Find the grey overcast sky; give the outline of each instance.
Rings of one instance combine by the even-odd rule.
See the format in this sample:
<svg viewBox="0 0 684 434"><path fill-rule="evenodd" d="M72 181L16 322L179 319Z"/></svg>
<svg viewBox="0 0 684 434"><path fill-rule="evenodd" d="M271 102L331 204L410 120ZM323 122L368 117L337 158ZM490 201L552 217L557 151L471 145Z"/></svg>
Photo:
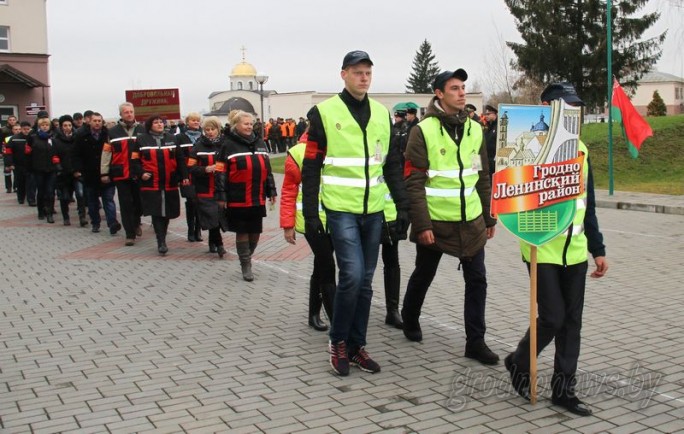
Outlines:
<svg viewBox="0 0 684 434"><path fill-rule="evenodd" d="M211 92L229 89L229 72L242 58L241 46L246 47L246 60L271 77L265 87L280 93L311 90L338 91L343 86L339 76L342 56L353 49L367 50L375 64L371 92L403 92L415 53L424 38L430 42L441 69L465 68L470 76L469 84L479 82L487 93L485 58L494 54L501 38L510 41L521 40L503 0L464 1L460 0L408 1L352 0L266 0L251 2L224 0L120 0L116 1L68 0L48 0L47 4L48 38L52 92L52 116L92 109L114 118L126 89L180 88L181 112L208 110L208 97ZM657 64L658 70L684 77L684 12L682 0L650 0L645 12L660 9L663 13L659 23L645 35L651 37L669 28L662 59Z"/></svg>

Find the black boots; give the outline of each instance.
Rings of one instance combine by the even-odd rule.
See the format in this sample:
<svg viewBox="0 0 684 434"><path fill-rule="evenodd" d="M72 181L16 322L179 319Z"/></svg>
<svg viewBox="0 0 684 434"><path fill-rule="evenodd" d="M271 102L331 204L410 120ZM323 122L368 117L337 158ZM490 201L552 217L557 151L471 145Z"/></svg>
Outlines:
<svg viewBox="0 0 684 434"><path fill-rule="evenodd" d="M492 352L487 345L483 339L479 339L473 342L466 342L465 351L465 357L477 360L481 363L487 365L493 365L497 364L499 360L499 356Z"/></svg>
<svg viewBox="0 0 684 434"><path fill-rule="evenodd" d="M317 331L324 331L328 330L328 326L320 319L320 312L322 305L321 288L319 280L313 277L310 278L309 294L308 325Z"/></svg>
<svg viewBox="0 0 684 434"><path fill-rule="evenodd" d="M64 225L67 226L71 224L70 222L69 209L69 203L68 201L60 200L60 207L63 219Z"/></svg>
<svg viewBox="0 0 684 434"><path fill-rule="evenodd" d="M158 252L162 257L168 252L168 248L166 244L166 236L168 228L169 220L161 217L157 217L153 216L152 221L156 237L157 238Z"/></svg>
<svg viewBox="0 0 684 434"><path fill-rule="evenodd" d="M45 203L43 212L48 223L54 223L54 201L49 200L45 200Z"/></svg>
<svg viewBox="0 0 684 434"><path fill-rule="evenodd" d="M410 321L404 315L403 320L403 332L406 338L411 341L418 342L422 341L422 330L419 322L417 319Z"/></svg>
<svg viewBox="0 0 684 434"><path fill-rule="evenodd" d="M244 280L250 282L254 280L254 276L252 272L251 263L252 250L250 250L250 242L246 241L236 242L236 248L237 252L240 262L242 274ZM254 247L256 248L256 242Z"/></svg>
<svg viewBox="0 0 684 434"><path fill-rule="evenodd" d="M209 229L208 241L209 247L209 251L212 253L218 253L219 258L223 258L226 253L226 250L223 244L223 241L221 233L221 229L217 227L218 228Z"/></svg>
<svg viewBox="0 0 684 434"><path fill-rule="evenodd" d="M85 210L78 209L79 221L79 223L80 227L84 227L88 225L88 221L85 215Z"/></svg>
<svg viewBox="0 0 684 434"><path fill-rule="evenodd" d="M403 324L401 316L398 309L400 292L400 267L385 267L383 271L384 273L384 283L387 315L386 316L385 323L399 329L403 329Z"/></svg>
<svg viewBox="0 0 684 434"><path fill-rule="evenodd" d="M84 227L88 225L88 221L86 218L86 208L85 199L82 197L78 197L77 195L76 199L78 216L79 216L79 223L80 227Z"/></svg>
<svg viewBox="0 0 684 434"><path fill-rule="evenodd" d="M190 201L185 202L186 217L186 221L188 229L187 237L188 241L193 242L198 242L203 241L201 235L201 228L199 224L197 213L196 205Z"/></svg>
<svg viewBox="0 0 684 434"><path fill-rule="evenodd" d="M161 240L163 241L158 241L158 251L161 256L166 256L164 255L168 252L168 248L166 245L165 240Z"/></svg>
<svg viewBox="0 0 684 434"><path fill-rule="evenodd" d="M332 322L333 316L333 306L336 288L335 283L324 283L320 285L320 290L321 294L322 304L329 321Z"/></svg>
<svg viewBox="0 0 684 434"><path fill-rule="evenodd" d="M189 201L185 201L185 213L187 226L188 230L187 235L187 240L190 242L194 242L199 241L196 239L195 216L195 210L193 204Z"/></svg>

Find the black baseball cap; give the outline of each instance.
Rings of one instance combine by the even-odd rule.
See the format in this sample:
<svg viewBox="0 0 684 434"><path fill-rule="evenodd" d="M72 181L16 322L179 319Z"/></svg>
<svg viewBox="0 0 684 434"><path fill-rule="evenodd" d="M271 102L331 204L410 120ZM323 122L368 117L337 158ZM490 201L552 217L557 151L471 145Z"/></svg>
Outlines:
<svg viewBox="0 0 684 434"><path fill-rule="evenodd" d="M433 91L438 90L436 89L444 90L444 86L447 81L452 78L457 78L464 82L467 80L468 76L467 72L464 69L460 68L454 71L444 71L437 75L434 80L432 85Z"/></svg>
<svg viewBox="0 0 684 434"><path fill-rule="evenodd" d="M394 112L394 116L402 117L406 117L407 111L405 110L397 110Z"/></svg>
<svg viewBox="0 0 684 434"><path fill-rule="evenodd" d="M405 111L409 114L415 114L413 115L417 114L417 109L415 108L409 108Z"/></svg>
<svg viewBox="0 0 684 434"><path fill-rule="evenodd" d="M490 112L497 113L498 115L498 111L494 106L487 104L489 105L485 105L484 110L485 108L485 112Z"/></svg>
<svg viewBox="0 0 684 434"><path fill-rule="evenodd" d="M373 63L368 54L364 51L359 50L355 50L350 52L346 54L343 60L342 69L343 70L349 67L357 64L363 62L368 62L372 67Z"/></svg>
<svg viewBox="0 0 684 434"><path fill-rule="evenodd" d="M553 83L547 86L542 93L540 98L542 102L550 102L558 99L562 99L569 104L575 104L583 107L585 104L579 97L573 85L568 82L560 82L558 83Z"/></svg>
<svg viewBox="0 0 684 434"><path fill-rule="evenodd" d="M469 103L470 104L466 104L464 107L466 111L475 112L477 111L477 109L474 105Z"/></svg>

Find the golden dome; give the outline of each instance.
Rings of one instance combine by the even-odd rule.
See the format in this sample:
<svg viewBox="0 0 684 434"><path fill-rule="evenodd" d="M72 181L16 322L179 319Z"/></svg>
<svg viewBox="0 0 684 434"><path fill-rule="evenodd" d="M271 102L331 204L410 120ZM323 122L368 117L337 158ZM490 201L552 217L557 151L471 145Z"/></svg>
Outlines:
<svg viewBox="0 0 684 434"><path fill-rule="evenodd" d="M254 66L248 63L243 60L243 61L235 66L232 70L230 76L245 76L252 77L256 76L257 72Z"/></svg>

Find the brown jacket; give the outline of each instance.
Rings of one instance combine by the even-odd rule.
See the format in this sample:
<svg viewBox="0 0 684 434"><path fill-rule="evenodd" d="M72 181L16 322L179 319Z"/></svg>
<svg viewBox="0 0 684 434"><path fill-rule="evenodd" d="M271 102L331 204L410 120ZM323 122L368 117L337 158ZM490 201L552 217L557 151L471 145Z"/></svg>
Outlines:
<svg viewBox="0 0 684 434"><path fill-rule="evenodd" d="M429 165L425 140L421 128L412 128L410 134L405 154L406 162L406 187L410 202L411 233L409 238L413 242L417 242L417 234L428 229L433 231L436 243L429 247L447 254L461 258L473 257L486 243L486 228L496 225L496 220L490 216L490 202L491 188L486 147L481 145L480 154L483 167L479 172L479 179L476 184L476 189L482 203L483 214L471 221L455 222L435 221L431 220L427 205L425 190ZM456 131L459 130L461 136L468 116L463 111L454 115L448 115L436 104L437 98L433 97L425 117L438 117L442 123L443 133L455 137ZM470 128L482 128L478 123L471 123Z"/></svg>

